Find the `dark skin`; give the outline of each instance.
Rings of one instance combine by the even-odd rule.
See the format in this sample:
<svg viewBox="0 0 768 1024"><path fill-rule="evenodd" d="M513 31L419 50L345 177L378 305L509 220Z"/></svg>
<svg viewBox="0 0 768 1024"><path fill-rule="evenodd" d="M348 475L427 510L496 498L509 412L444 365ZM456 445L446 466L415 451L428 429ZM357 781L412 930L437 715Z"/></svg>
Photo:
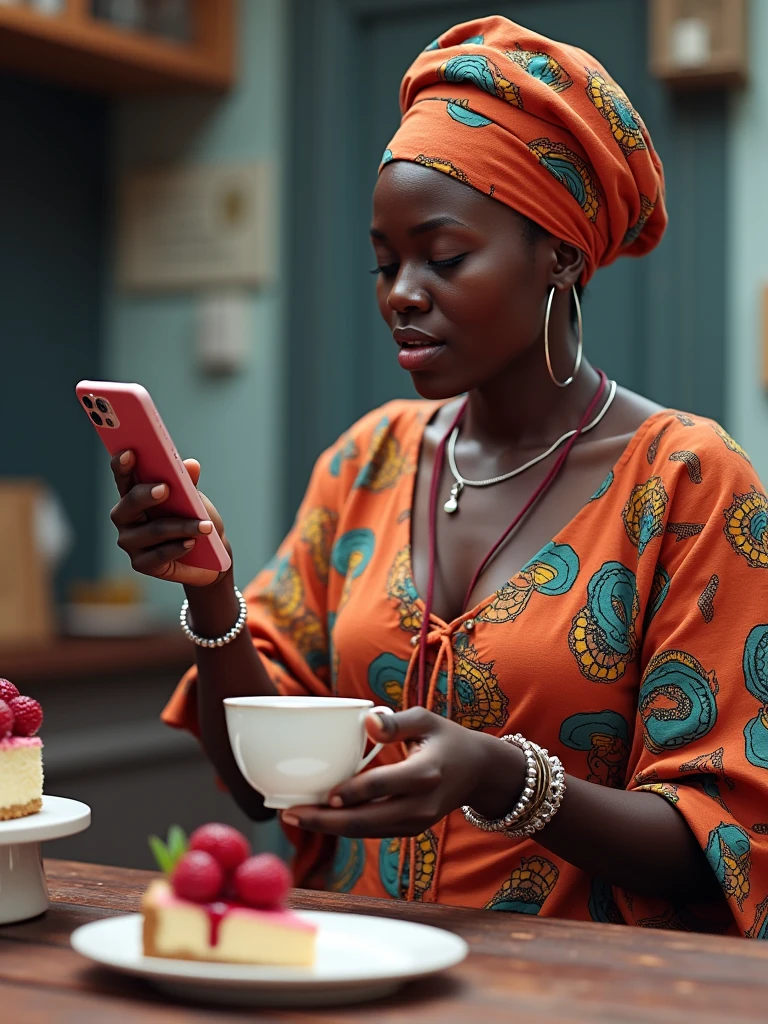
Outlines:
<svg viewBox="0 0 768 1024"><path fill-rule="evenodd" d="M446 400L467 392L468 405L456 451L458 467L471 480L498 476L528 461L579 422L599 386L598 375L585 359L573 384L561 390L550 381L543 354L543 316L550 288L556 288L550 334L555 374L562 380L571 374L577 342L571 322L570 294L583 269L583 253L551 235L530 236L516 212L432 169L396 162L385 167L375 188L372 237L380 272L377 284L378 307L391 329L418 329L442 344L434 358L411 377L423 398ZM522 789L524 772L522 752L490 735L469 730L419 707L390 716L370 715L366 726L373 741L406 744L407 757L397 764L370 769L335 788L328 807L300 807L284 813L284 820L310 830L355 838L418 835L464 803L491 819L508 813ZM683 816L658 794L616 790L567 776L567 794L559 812L536 837L544 847L596 877L637 893L697 902L715 898L720 889ZM237 616L232 569L221 576L177 564L185 542L215 527L226 540L220 516L206 498L211 520L203 524L175 519L146 520L143 510L161 504L166 493L135 482L133 453L112 461L120 498L111 515L135 570L184 584L194 630L215 637L227 631ZM621 388L603 421L575 445L559 478L481 575L467 608L499 588L576 515L618 459L640 425L660 407ZM512 479L487 489L466 488L458 516L437 515L437 560L433 612L447 623L463 617L465 593L478 564L552 466L551 458ZM224 649L197 648L199 713L204 749L239 805L255 820L268 817L259 796L242 778L230 750L221 701L228 696L276 692L246 632ZM412 523L414 581L420 595L426 594L428 567L428 497L436 450L458 407L455 400L444 403L426 428L418 465ZM441 478L440 503L446 501L453 480L446 464ZM200 465L189 459L186 464L197 482Z"/></svg>

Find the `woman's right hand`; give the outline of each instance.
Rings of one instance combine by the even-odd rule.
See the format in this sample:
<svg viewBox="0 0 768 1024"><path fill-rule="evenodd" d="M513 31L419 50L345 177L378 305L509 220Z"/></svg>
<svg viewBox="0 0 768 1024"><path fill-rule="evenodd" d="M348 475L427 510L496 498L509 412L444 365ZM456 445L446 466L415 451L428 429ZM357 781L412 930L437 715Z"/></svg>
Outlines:
<svg viewBox="0 0 768 1024"><path fill-rule="evenodd" d="M201 521L172 516L153 518L147 516L146 511L161 506L169 492L167 483L143 484L137 482L135 476L136 457L134 452L128 451L115 456L110 461L120 499L109 514L118 531L118 546L128 554L133 570L149 576L173 581L183 585L204 587L219 581L226 574L210 569L198 568L181 563L177 560L189 553L198 537L216 529L231 557L231 549L225 536L223 523L217 510L204 494L199 492L210 519ZM195 459L186 459L184 464L196 487L200 474L200 464Z"/></svg>

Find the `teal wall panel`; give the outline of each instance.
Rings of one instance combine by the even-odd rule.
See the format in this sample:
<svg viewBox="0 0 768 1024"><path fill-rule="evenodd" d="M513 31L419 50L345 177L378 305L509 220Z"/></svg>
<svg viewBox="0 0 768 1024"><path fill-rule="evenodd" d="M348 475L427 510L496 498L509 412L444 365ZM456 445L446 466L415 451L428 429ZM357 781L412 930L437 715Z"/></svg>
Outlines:
<svg viewBox="0 0 768 1024"><path fill-rule="evenodd" d="M100 347L105 238L105 193L108 117L104 101L4 75L0 77L0 121L4 142L0 164L0 380L0 476L42 477L57 492L76 531L76 546L61 570L60 587L73 577L93 575L97 562L95 490L98 440L86 424L74 398L74 385L83 377L98 376L101 365Z"/></svg>

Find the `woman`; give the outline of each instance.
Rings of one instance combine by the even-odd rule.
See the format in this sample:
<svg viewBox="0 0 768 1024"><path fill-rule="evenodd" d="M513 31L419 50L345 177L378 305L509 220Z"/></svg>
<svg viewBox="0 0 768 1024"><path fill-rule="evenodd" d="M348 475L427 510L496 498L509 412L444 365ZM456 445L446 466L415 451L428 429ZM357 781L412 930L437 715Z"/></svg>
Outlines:
<svg viewBox="0 0 768 1024"><path fill-rule="evenodd" d="M168 491L134 484L132 452L113 463L120 495L112 516L135 570L185 585L191 636L228 639L221 648L196 647L197 666L183 681L163 715L168 723L194 730L239 805L256 820L268 814L238 771L229 748L221 702L228 695L283 693L358 696L389 704L398 714L368 719L370 736L387 744L372 769L338 787L327 807L294 808L282 820L297 849L297 881L359 893L547 915L765 937L768 900L768 712L768 624L768 501L743 450L712 421L668 410L612 384L582 356L579 291L599 266L653 249L666 228L662 168L643 123L619 87L590 55L494 17L451 28L418 57L402 82L402 124L386 151L375 191L371 236L377 260L379 306L422 401L393 402L363 419L319 459L296 522L274 561L247 589L248 631L232 630L239 608L231 570L221 578L176 563L198 533L224 528L212 505L207 523L143 517Z"/></svg>

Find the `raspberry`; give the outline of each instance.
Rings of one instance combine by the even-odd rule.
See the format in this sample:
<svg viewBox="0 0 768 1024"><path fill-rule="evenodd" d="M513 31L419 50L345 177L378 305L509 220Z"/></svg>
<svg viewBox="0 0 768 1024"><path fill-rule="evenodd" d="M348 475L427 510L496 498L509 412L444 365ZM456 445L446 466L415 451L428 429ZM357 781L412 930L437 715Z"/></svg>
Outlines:
<svg viewBox="0 0 768 1024"><path fill-rule="evenodd" d="M245 904L255 907L275 907L283 904L292 884L291 871L275 854L265 853L248 858L236 870L234 876L234 884L239 897Z"/></svg>
<svg viewBox="0 0 768 1024"><path fill-rule="evenodd" d="M218 863L225 872L231 872L250 856L251 849L250 844L244 835L234 828L228 825L219 823L210 823L200 827L193 832L189 840L189 850L201 850L211 855Z"/></svg>
<svg viewBox="0 0 768 1024"><path fill-rule="evenodd" d="M14 698L19 696L19 691L17 687L7 679L0 678L0 700L8 702Z"/></svg>
<svg viewBox="0 0 768 1024"><path fill-rule="evenodd" d="M14 715L12 710L4 699L0 699L0 740L11 734L14 724Z"/></svg>
<svg viewBox="0 0 768 1024"><path fill-rule="evenodd" d="M180 898L200 903L208 903L217 899L223 886L224 877L221 867L211 855L201 850L187 852L180 858L171 876L171 881L175 894Z"/></svg>
<svg viewBox="0 0 768 1024"><path fill-rule="evenodd" d="M34 736L42 724L43 716L41 705L34 699L24 696L18 696L9 701L9 706L14 716L13 730L15 735L29 737Z"/></svg>

